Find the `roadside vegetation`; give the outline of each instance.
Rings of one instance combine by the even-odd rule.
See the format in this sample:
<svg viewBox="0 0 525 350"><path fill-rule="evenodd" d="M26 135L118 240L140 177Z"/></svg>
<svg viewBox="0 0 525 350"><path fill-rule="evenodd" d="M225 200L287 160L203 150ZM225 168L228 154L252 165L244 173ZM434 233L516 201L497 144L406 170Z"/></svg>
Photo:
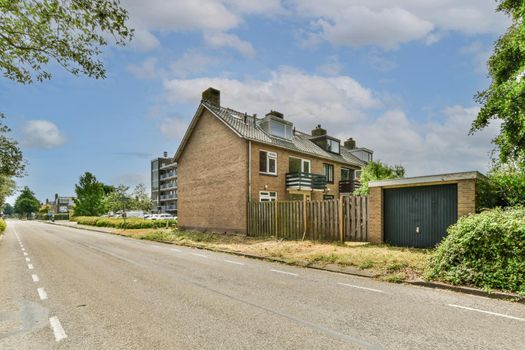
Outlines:
<svg viewBox="0 0 525 350"><path fill-rule="evenodd" d="M158 228L163 228L172 227L176 225L176 220L148 220L141 218L118 218L96 217L74 217L69 221L73 221L80 225L85 225L101 227L106 227L122 229L135 229Z"/></svg>
<svg viewBox="0 0 525 350"><path fill-rule="evenodd" d="M0 218L0 236L2 235L5 230L7 226L5 221L4 220Z"/></svg>
<svg viewBox="0 0 525 350"><path fill-rule="evenodd" d="M454 225L450 227L446 239L441 243L432 256L426 274L427 279L439 280L449 283L479 287L487 290L498 289L515 292L525 295L525 207L504 209L498 208L485 211L481 213L462 218Z"/></svg>

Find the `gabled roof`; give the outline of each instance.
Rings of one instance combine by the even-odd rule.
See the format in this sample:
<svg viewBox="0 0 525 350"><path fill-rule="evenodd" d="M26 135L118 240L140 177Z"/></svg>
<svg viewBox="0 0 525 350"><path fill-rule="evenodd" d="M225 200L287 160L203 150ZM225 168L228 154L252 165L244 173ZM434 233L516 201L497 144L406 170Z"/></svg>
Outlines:
<svg viewBox="0 0 525 350"><path fill-rule="evenodd" d="M302 132L296 131L291 140L285 139L271 135L262 129L260 125L261 119L254 116L239 112L229 108L215 106L206 101L202 101L175 155L175 160L178 160L182 151L185 146L198 119L202 113L203 109L207 109L210 113L216 117L232 130L235 134L244 139L274 146L296 152L302 153L336 162L343 163L354 166L361 167L367 164L342 147L340 147L340 155L331 153L324 150L315 143L311 141L312 136Z"/></svg>

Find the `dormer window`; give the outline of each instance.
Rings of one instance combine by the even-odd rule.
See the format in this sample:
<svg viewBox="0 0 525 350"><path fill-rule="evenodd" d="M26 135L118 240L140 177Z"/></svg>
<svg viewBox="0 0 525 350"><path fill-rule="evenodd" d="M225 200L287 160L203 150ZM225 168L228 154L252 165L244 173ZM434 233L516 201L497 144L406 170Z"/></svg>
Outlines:
<svg viewBox="0 0 525 350"><path fill-rule="evenodd" d="M281 122L280 121L272 120L270 124L270 133L274 136L275 136L287 139L291 139L292 137L292 126Z"/></svg>
<svg viewBox="0 0 525 350"><path fill-rule="evenodd" d="M332 153L340 154L340 143L338 140L328 139L327 140L327 151L331 152Z"/></svg>

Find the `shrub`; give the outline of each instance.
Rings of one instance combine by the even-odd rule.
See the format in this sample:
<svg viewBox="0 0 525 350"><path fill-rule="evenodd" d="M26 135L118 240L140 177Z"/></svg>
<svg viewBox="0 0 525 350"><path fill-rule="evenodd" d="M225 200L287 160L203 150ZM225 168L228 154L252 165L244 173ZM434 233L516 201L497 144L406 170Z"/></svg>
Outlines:
<svg viewBox="0 0 525 350"><path fill-rule="evenodd" d="M4 220L2 219L0 219L0 234L4 232L6 228L7 225L6 224Z"/></svg>
<svg viewBox="0 0 525 350"><path fill-rule="evenodd" d="M70 220L75 221L79 224L83 225L87 225L101 227L109 227L123 229L137 229L156 228L160 228L168 226L176 226L176 220L147 220L140 218L128 218L125 220L122 218L89 217L75 217Z"/></svg>
<svg viewBox="0 0 525 350"><path fill-rule="evenodd" d="M454 284L465 284L483 288L487 290L498 289L517 292L525 295L525 242L525 207L504 209L498 208L489 210L462 218L454 225L448 229L448 235L437 248L430 260L429 266L426 272L426 278L440 280Z"/></svg>

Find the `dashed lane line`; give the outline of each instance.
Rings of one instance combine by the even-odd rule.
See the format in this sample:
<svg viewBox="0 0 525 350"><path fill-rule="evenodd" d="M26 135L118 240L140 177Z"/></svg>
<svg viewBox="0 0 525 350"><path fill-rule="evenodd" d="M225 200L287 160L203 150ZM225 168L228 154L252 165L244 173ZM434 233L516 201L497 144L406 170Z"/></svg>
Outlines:
<svg viewBox="0 0 525 350"><path fill-rule="evenodd" d="M449 307L457 308L466 310L471 311L487 314L491 315L505 318L520 321L525 322L525 318L521 318L504 314L478 309L454 304L448 304Z"/></svg>
<svg viewBox="0 0 525 350"><path fill-rule="evenodd" d="M209 257L203 254L196 253L192 253L192 255L201 257L205 258Z"/></svg>
<svg viewBox="0 0 525 350"><path fill-rule="evenodd" d="M34 266L31 264L26 265L29 267L27 268L31 270L34 269Z"/></svg>
<svg viewBox="0 0 525 350"><path fill-rule="evenodd" d="M340 285L357 289L365 290L374 292L379 293L385 293L384 291L372 288L365 287L349 284L345 283L341 283L339 282L336 284Z"/></svg>
<svg viewBox="0 0 525 350"><path fill-rule="evenodd" d="M30 258L27 257L25 258L26 262L30 262L31 261Z"/></svg>
<svg viewBox="0 0 525 350"><path fill-rule="evenodd" d="M32 278L33 282L39 282L39 278L36 274L32 274Z"/></svg>
<svg viewBox="0 0 525 350"><path fill-rule="evenodd" d="M245 264L246 263L240 262L238 262L230 260L224 259L225 262L232 264L240 265L244 266Z"/></svg>
<svg viewBox="0 0 525 350"><path fill-rule="evenodd" d="M283 274L295 276L299 276L298 275L297 273L293 273L285 271L273 269L270 269L271 273L272 272Z"/></svg>
<svg viewBox="0 0 525 350"><path fill-rule="evenodd" d="M48 297L46 291L43 289L45 288L37 288L37 291L41 300L45 300L49 298Z"/></svg>
<svg viewBox="0 0 525 350"><path fill-rule="evenodd" d="M56 316L52 316L49 320L51 326L55 337L56 342L59 342L64 339L68 337L67 336L59 320Z"/></svg>

